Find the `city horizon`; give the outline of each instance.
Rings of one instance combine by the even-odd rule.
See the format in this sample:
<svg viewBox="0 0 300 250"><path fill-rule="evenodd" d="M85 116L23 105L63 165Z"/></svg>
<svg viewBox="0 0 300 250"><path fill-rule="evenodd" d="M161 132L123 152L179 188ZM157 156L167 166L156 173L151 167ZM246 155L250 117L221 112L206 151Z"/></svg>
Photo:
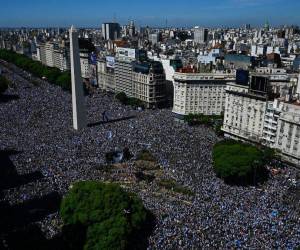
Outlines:
<svg viewBox="0 0 300 250"><path fill-rule="evenodd" d="M300 5L299 1L291 0L287 3L282 0L265 0L261 1L255 0L244 0L206 1L192 1L188 4L183 6L179 0L172 1L172 3L167 1L162 3L157 0L152 1L151 5L145 2L138 2L134 0L129 5L118 0L114 2L115 5L108 3L104 5L93 0L86 1L82 3L79 1L65 1L61 4L56 0L38 3L32 0L24 2L19 0L12 0L2 8L2 15L0 18L0 27L7 27L11 28L24 27L68 27L73 24L78 27L98 27L100 23L114 21L125 25L130 20L135 20L138 26L164 27L167 26L174 27L191 27L199 25L206 27L236 27L247 23L254 27L260 26L268 20L272 26L279 26L283 24L290 25L300 25L300 18L296 10ZM105 17L102 13L106 13Z"/></svg>
<svg viewBox="0 0 300 250"><path fill-rule="evenodd" d="M190 26L175 26L167 25L169 26L163 25L159 26L151 25L146 25L138 26L136 23L136 27L141 27L143 28L148 27L152 29L192 29L196 27L198 27L210 29L234 29L243 28L247 25L250 25L251 30L252 29L256 29L263 28L266 23L269 23L271 29L272 28L277 29L281 29L287 27L299 27L300 25L300 24L282 24L273 26L272 24L267 21L266 22L259 25L254 26L249 23L245 23L235 26L234 25L230 26L221 25L219 26L217 25L213 26L197 24ZM86 26L80 26L72 24L67 26L63 25L59 26L9 26L0 26L0 29L55 29L59 28L64 29L68 29L72 26L73 26L79 29L101 29L102 24L105 23L118 23L122 26L126 26L131 21L135 21L135 19L131 19L126 23L122 23L117 21L105 21L99 24L100 25Z"/></svg>

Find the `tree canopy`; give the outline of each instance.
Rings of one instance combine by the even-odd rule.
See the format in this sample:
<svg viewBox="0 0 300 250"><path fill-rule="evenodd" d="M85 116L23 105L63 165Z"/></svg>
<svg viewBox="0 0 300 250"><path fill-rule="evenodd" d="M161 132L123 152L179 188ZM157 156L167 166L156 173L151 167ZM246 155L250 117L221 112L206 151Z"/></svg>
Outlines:
<svg viewBox="0 0 300 250"><path fill-rule="evenodd" d="M23 55L18 54L12 51L7 50L3 49L0 49L0 58L4 60L14 64L20 68L27 71L31 73L35 76L40 78L45 77L46 77L49 82L56 85L60 86L64 89L67 90L71 90L71 77L70 72L66 71L67 72L61 72L58 68L50 67L43 65L41 62L35 61Z"/></svg>
<svg viewBox="0 0 300 250"><path fill-rule="evenodd" d="M144 107L144 105L142 101L136 98L130 97L127 96L124 92L120 92L115 95L115 98L121 102L122 104L131 106L136 107Z"/></svg>
<svg viewBox="0 0 300 250"><path fill-rule="evenodd" d="M1 94L8 88L9 82L4 76L0 76L0 94Z"/></svg>
<svg viewBox="0 0 300 250"><path fill-rule="evenodd" d="M222 128L223 120L223 114L219 115L213 115L195 114L189 114L185 116L184 117L184 121L190 126L204 125L214 127L212 128L216 131L214 132L219 136L223 135L223 133L221 129Z"/></svg>
<svg viewBox="0 0 300 250"><path fill-rule="evenodd" d="M274 153L271 149L260 149L254 146L245 143L237 142L231 140L227 140L218 143L214 146L213 151L213 159L214 169L217 175L222 178L226 181L238 183L243 184L255 184L259 180L266 177L266 173L265 164L273 157Z"/></svg>
<svg viewBox="0 0 300 250"><path fill-rule="evenodd" d="M110 184L93 181L80 182L75 183L67 195L63 199L60 211L63 221L66 226L72 226L81 228L85 235L84 249L128 249L130 246L130 240L137 231L141 230L147 219L147 211L140 200L133 194L126 192L118 184Z"/></svg>

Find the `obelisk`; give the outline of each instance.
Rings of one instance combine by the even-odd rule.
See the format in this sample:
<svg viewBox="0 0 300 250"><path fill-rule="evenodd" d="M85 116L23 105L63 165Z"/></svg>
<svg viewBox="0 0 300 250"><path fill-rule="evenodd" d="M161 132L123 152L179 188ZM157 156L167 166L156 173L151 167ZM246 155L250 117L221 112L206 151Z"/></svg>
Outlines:
<svg viewBox="0 0 300 250"><path fill-rule="evenodd" d="M79 53L78 32L73 25L69 31L70 41L70 49L71 69L72 91L72 97L73 119L73 126L75 130L79 130L87 126L86 117L86 112L84 102L83 82L82 79L81 74L80 57Z"/></svg>

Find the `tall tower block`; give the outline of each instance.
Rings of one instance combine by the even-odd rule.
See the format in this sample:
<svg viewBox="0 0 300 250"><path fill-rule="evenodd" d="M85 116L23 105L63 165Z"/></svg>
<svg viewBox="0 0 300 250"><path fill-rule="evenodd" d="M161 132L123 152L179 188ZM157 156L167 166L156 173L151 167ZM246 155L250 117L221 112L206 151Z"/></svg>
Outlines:
<svg viewBox="0 0 300 250"><path fill-rule="evenodd" d="M79 130L87 126L86 117L86 112L84 102L83 82L81 75L80 58L79 53L78 32L73 25L69 31L70 39L70 49L71 69L72 91L72 97L73 119L73 126L75 130Z"/></svg>

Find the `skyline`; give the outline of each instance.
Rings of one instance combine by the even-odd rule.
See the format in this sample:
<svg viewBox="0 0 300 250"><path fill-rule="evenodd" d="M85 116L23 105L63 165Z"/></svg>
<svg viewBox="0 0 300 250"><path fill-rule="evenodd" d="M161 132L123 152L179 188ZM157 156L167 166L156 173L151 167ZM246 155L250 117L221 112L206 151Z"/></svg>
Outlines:
<svg viewBox="0 0 300 250"><path fill-rule="evenodd" d="M191 0L187 5L182 1L177 0L160 2L159 0L154 0L150 3L145 1L130 0L128 1L116 0L113 2L101 2L94 0L83 1L75 0L66 0L62 2L55 0L40 1L34 0L20 1L22 0L12 0L1 6L0 27L65 27L73 25L80 27L100 27L101 23L115 20L122 24L126 24L130 19L135 20L138 26L148 26L165 27L168 19L168 26L189 27L198 25L202 26L211 27L239 26L248 23L255 27L261 26L268 20L271 26L300 24L300 17L297 12L300 7L300 2L296 0L290 0L286 1L280 0L218 0L204 1Z"/></svg>

